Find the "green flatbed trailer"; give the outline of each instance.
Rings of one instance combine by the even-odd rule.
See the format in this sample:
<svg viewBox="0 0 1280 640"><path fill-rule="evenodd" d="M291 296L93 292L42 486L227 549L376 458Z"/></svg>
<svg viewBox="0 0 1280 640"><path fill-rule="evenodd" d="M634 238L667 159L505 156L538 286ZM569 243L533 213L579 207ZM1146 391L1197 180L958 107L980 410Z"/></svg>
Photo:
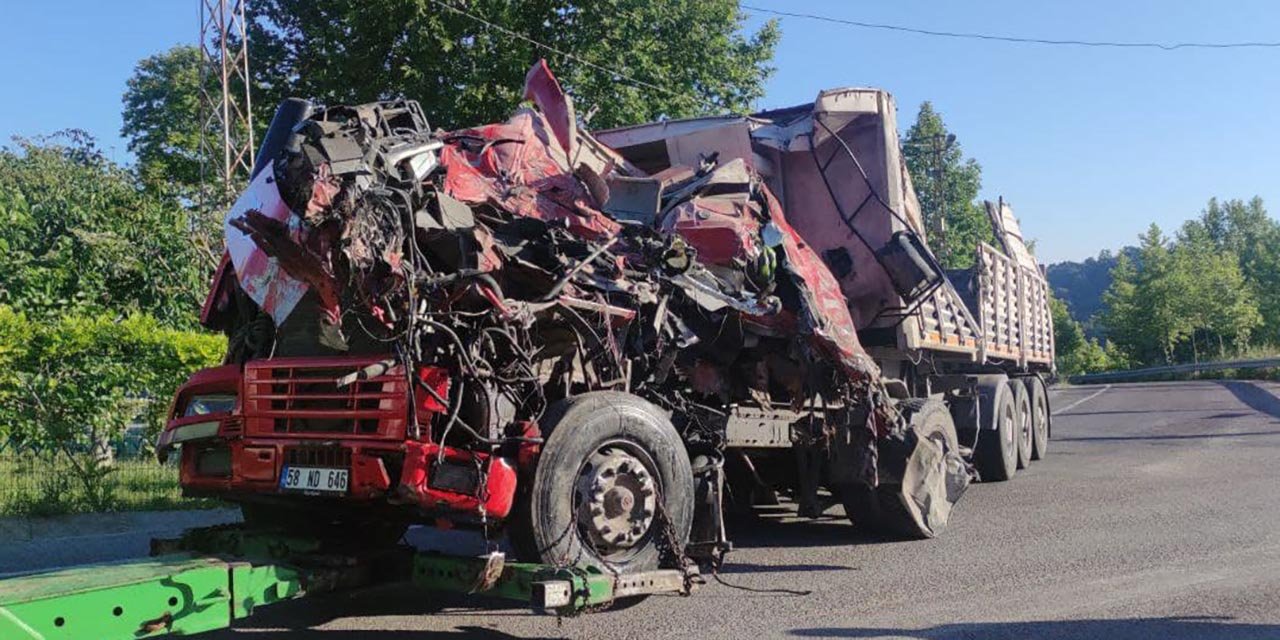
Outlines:
<svg viewBox="0 0 1280 640"><path fill-rule="evenodd" d="M691 571L661 570L623 576L587 569L505 562L501 555L469 557L420 552L401 546L378 551L349 554L326 548L320 541L226 526L192 530L177 539L152 540L153 558L95 564L0 579L0 640L108 640L196 634L226 628L254 613L258 607L328 591L390 583L408 583L425 590L477 594L521 602L539 611L565 616L606 607L621 599L661 593L688 595L697 579Z"/></svg>

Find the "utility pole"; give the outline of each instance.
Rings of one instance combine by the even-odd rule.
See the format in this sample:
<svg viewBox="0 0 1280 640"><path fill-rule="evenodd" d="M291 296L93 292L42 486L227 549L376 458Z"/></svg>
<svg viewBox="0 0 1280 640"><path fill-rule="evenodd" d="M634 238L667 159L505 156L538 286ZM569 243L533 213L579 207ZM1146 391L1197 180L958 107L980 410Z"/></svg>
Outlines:
<svg viewBox="0 0 1280 640"><path fill-rule="evenodd" d="M238 179L247 179L254 163L254 136L251 111L249 62L244 0L200 0L200 26L199 43L201 59L201 191L204 204L227 203L234 195Z"/></svg>

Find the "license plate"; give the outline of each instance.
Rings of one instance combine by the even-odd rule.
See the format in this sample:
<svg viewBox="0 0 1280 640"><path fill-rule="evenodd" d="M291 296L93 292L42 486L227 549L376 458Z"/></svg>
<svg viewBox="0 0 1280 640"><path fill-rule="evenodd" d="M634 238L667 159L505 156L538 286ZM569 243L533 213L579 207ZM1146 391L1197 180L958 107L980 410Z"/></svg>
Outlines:
<svg viewBox="0 0 1280 640"><path fill-rule="evenodd" d="M345 469L286 466L282 471L279 487L283 490L311 492L344 493L348 490L349 470Z"/></svg>

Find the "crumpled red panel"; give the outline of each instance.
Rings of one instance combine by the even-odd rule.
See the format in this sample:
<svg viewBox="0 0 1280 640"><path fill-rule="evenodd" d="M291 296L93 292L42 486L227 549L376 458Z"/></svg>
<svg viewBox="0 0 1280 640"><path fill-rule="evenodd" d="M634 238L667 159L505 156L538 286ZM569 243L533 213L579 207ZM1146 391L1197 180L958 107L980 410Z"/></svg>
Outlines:
<svg viewBox="0 0 1280 640"><path fill-rule="evenodd" d="M676 205L663 221L661 229L665 234L678 233L686 242L697 250L699 259L704 263L725 266L753 259L760 255L759 236L760 226L747 208L745 193L741 200L696 197Z"/></svg>
<svg viewBox="0 0 1280 640"><path fill-rule="evenodd" d="M538 61L526 76L525 96L536 104L539 110L520 109L508 122L457 131L445 136L446 145L441 151L441 164L446 172L444 186L446 193L459 200L472 204L491 204L514 214L550 222L563 222L571 230L587 239L596 240L614 236L619 228L618 224L599 210L601 205L575 176L571 160L576 133L572 105L544 61Z"/></svg>
<svg viewBox="0 0 1280 640"><path fill-rule="evenodd" d="M576 122L571 103L544 59L540 59L525 76L524 98L534 103L545 117L559 144L569 157L574 157L574 146L576 135Z"/></svg>
<svg viewBox="0 0 1280 640"><path fill-rule="evenodd" d="M588 239L600 239L613 236L618 231L618 224L601 212L588 191L575 177L569 167L566 153L552 135L544 115L526 109L518 112L506 123L489 125L450 133L445 138L446 144L441 151L441 164L446 172L443 188L451 197L470 204L490 204L516 215L565 224L574 232Z"/></svg>
<svg viewBox="0 0 1280 640"><path fill-rule="evenodd" d="M861 345L846 300L834 276L816 253L787 222L780 204L766 186L760 185L768 203L769 219L783 232L782 247L791 270L801 281L800 291L805 300L804 309L810 320L812 334L819 346L836 358L847 373L860 379L878 376L879 371L877 366Z"/></svg>

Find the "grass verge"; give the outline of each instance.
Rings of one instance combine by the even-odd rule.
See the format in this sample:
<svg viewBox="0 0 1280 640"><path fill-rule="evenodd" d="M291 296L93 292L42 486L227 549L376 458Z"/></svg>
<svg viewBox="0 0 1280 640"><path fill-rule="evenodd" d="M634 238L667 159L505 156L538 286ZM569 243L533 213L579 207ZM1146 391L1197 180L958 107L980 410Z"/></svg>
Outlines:
<svg viewBox="0 0 1280 640"><path fill-rule="evenodd" d="M2 455L0 459L0 516L44 516L111 511L141 511L215 508L226 505L218 500L183 498L178 481L178 469L174 464L161 465L153 459L122 460L115 462L110 471L98 480L91 495L77 478L67 461L43 456Z"/></svg>

